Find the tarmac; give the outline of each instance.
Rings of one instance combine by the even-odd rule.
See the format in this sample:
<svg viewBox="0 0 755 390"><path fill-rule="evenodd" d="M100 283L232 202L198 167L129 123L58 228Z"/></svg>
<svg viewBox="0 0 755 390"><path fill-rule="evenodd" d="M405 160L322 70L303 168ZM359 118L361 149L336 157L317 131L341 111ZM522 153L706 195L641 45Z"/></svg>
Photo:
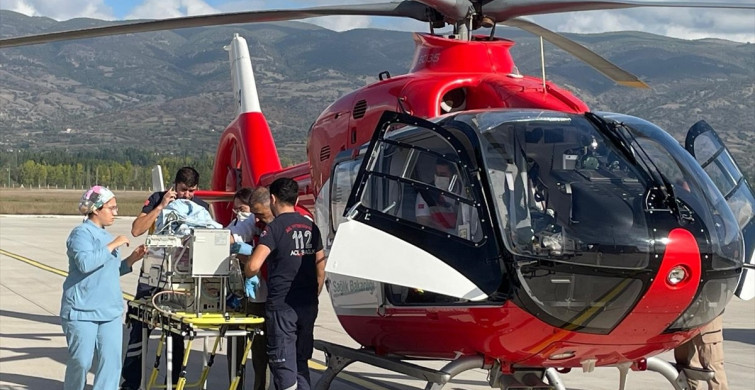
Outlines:
<svg viewBox="0 0 755 390"><path fill-rule="evenodd" d="M0 390L15 390L26 389L45 390L62 388L67 352L59 317L61 290L68 264L65 252L65 241L71 229L80 222L81 217L35 216L0 216ZM724 317L724 345L730 389L737 390L755 389L755 300L747 302L734 298L727 308ZM404 375L375 368L364 364L356 363L347 367L333 384L331 389L422 389L427 384ZM320 311L316 324L315 339L357 348L357 344L345 333L333 312L327 293L320 296ZM577 369L560 377L568 389L615 389L619 388L618 371L614 368L597 368L593 373L585 373ZM630 372L626 389L644 390L673 388L662 376L653 372ZM486 371L473 370L464 373L445 386L444 389L489 389ZM228 389L227 363L225 357L218 357L210 373L206 389ZM309 366L314 384L325 367L325 356L316 350ZM132 219L124 217L118 219L109 229L114 235L123 234L128 236ZM120 278L123 292L133 294L137 283L137 273L133 273ZM198 376L203 360L196 353L187 370L190 383ZM155 341L150 344L150 353L147 357L148 367L152 366ZM446 362L421 362L427 366L440 369ZM671 352L665 352L659 357L669 360L673 359ZM144 238L132 238L132 244L142 243ZM194 350L202 351L202 342L195 344ZM228 347L224 345L221 354L227 354ZM90 373L88 390L94 378Z"/></svg>

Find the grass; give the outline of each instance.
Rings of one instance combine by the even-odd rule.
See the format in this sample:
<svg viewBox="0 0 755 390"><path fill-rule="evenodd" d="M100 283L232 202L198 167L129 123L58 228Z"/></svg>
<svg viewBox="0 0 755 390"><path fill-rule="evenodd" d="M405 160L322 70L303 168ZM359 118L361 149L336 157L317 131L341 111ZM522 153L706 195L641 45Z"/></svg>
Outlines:
<svg viewBox="0 0 755 390"><path fill-rule="evenodd" d="M52 215L78 215L78 202L85 190L37 189L0 188L0 214ZM139 214L144 203L151 193L146 191L114 191L119 209L119 216L135 216Z"/></svg>

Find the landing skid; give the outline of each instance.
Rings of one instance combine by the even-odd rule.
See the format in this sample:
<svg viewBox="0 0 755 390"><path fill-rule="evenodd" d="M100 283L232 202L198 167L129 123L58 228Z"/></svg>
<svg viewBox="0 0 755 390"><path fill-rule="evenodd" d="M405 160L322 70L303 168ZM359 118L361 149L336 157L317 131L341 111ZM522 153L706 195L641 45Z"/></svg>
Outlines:
<svg viewBox="0 0 755 390"><path fill-rule="evenodd" d="M656 372L664 376L671 384L675 390L685 390L689 389L687 382L687 378L702 382L706 382L714 378L714 372L709 370L689 367L678 367L662 359L655 357L647 358L647 370Z"/></svg>
<svg viewBox="0 0 755 390"><path fill-rule="evenodd" d="M439 370L424 367L408 362L400 358L379 356L370 350L355 349L315 339L314 348L325 352L327 368L322 374L315 386L315 390L326 390L330 388L331 383L342 370L352 363L361 362L391 371L400 373L427 382L425 390L440 390L453 378L463 372L474 369L492 369L496 368L490 365L486 366L482 356L465 356L451 361ZM509 375L490 375L490 386L506 390L524 389L541 390L565 390L555 369L541 370L525 370ZM552 385L545 384L541 379L545 375ZM490 372L500 372L499 369Z"/></svg>
<svg viewBox="0 0 755 390"><path fill-rule="evenodd" d="M313 389L318 390L328 390L332 382L343 369L355 362L360 362L402 374L427 382L425 390L441 390L452 379L463 372L474 369L484 369L490 372L488 377L491 388L506 390L566 390L565 386L561 380L559 373L553 368L519 370L512 374L503 374L496 365L485 364L482 356L465 356L451 361L439 370L432 369L408 362L401 358L380 356L369 350L351 348L315 339L314 347L325 354L327 367ZM647 370L659 373L666 378L675 390L687 390L687 378L705 382L713 378L713 372L708 370L676 366L660 358L652 357L647 359ZM624 370L620 370L620 390L625 388L628 365ZM547 379L548 383L543 382L540 378Z"/></svg>

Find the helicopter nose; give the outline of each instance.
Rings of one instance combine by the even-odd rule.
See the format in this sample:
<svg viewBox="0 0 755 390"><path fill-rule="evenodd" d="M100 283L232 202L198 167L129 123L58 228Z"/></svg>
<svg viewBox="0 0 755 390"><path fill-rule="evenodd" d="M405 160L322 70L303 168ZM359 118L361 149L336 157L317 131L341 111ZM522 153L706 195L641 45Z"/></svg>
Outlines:
<svg viewBox="0 0 755 390"><path fill-rule="evenodd" d="M664 252L655 256L661 261L655 277L647 291L637 304L634 309L616 329L620 332L656 332L661 333L672 323L692 304L699 287L702 273L701 254L696 240L693 234L685 229L678 228L670 231L667 238L661 241L666 243ZM637 323L644 325L642 327L630 329Z"/></svg>

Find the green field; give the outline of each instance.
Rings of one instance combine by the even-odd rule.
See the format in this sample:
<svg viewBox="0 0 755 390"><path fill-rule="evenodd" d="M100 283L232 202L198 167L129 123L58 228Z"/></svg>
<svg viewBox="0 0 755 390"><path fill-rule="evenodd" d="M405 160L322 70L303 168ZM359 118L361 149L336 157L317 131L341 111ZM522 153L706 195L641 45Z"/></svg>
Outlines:
<svg viewBox="0 0 755 390"><path fill-rule="evenodd" d="M78 202L85 190L39 189L15 189L0 188L0 214L62 215L78 215ZM119 209L119 216L137 216L150 193L145 191L114 191Z"/></svg>

